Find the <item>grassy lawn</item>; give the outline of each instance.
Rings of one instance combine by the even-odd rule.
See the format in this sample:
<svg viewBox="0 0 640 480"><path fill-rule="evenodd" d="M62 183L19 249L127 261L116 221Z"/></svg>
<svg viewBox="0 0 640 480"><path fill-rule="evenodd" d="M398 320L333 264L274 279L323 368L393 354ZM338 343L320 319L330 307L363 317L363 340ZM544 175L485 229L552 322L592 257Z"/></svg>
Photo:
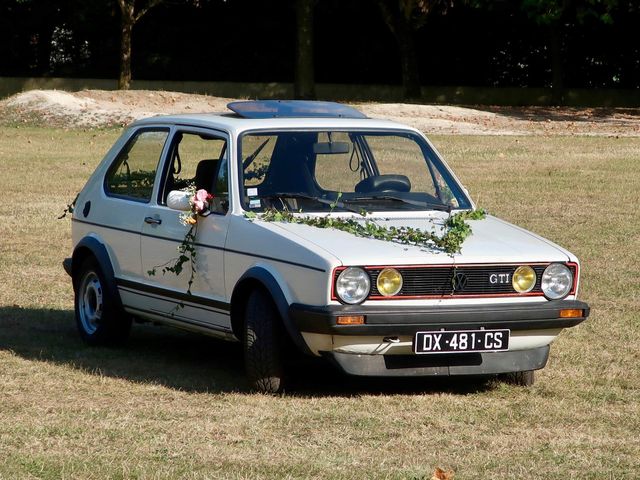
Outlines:
<svg viewBox="0 0 640 480"><path fill-rule="evenodd" d="M277 398L247 392L240 347L162 327L136 326L127 347L115 349L85 348L75 331L71 284L60 263L70 252L70 221L57 219L119 134L117 130L69 130L8 126L0 131L1 198L0 208L0 478L341 478L430 479L436 466L455 471L455 479L549 478L601 479L638 478L640 474L640 277L638 270L640 223L636 207L640 190L640 138L568 137L488 137L440 136L432 138L479 204L497 215L546 236L576 253L583 263L581 297L592 305L590 321L564 332L552 348L550 360L532 389L523 389L490 381L482 383L454 380L370 381L345 377L321 365L312 367L291 393Z"/></svg>

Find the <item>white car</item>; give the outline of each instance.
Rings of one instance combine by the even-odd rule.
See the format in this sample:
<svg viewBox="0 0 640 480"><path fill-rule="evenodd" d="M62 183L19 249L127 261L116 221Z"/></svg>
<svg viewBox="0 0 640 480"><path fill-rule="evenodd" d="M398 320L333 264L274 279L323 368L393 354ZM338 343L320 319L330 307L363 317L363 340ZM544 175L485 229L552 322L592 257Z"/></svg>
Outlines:
<svg viewBox="0 0 640 480"><path fill-rule="evenodd" d="M73 280L77 325L83 339L90 344L118 343L127 337L133 320L157 322L243 343L247 375L253 388L271 393L284 389L290 350L325 358L349 374L367 376L504 375L522 386L533 384L533 371L545 367L551 344L563 329L579 324L589 316L589 305L578 301L579 259L563 248L528 231L477 210L468 193L424 135L415 129L393 122L368 118L355 109L331 102L249 101L230 104L228 113L163 116L137 121L124 131L77 197L72 222L73 255L63 263ZM194 190L208 194L197 206Z"/></svg>

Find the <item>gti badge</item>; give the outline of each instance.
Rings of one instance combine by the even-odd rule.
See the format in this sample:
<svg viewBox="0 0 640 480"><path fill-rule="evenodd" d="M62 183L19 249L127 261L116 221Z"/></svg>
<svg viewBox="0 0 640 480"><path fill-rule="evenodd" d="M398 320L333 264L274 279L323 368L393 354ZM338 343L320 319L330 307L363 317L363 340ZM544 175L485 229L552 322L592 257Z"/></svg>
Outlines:
<svg viewBox="0 0 640 480"><path fill-rule="evenodd" d="M510 282L510 274L508 273L494 273L489 276L489 280L490 284L494 285L498 285L509 284Z"/></svg>

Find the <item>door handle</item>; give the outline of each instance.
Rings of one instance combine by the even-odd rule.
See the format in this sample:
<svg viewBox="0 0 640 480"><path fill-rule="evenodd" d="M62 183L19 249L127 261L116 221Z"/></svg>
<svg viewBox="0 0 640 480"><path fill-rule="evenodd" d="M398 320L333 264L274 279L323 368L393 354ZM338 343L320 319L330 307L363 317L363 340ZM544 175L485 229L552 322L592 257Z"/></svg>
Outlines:
<svg viewBox="0 0 640 480"><path fill-rule="evenodd" d="M148 224L160 225L162 222L162 220L161 219L148 216L149 217L145 217L144 221Z"/></svg>

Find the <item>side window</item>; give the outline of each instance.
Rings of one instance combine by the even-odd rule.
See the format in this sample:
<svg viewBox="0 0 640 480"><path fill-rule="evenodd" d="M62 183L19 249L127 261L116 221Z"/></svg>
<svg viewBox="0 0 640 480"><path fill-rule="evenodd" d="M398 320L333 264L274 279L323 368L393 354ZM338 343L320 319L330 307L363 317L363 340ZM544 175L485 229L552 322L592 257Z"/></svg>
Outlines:
<svg viewBox="0 0 640 480"><path fill-rule="evenodd" d="M169 163L166 170L166 179L160 200L160 204L166 204L166 199L170 191L184 189L192 186L198 189L204 189L213 194L217 198L224 194L225 200L228 195L228 188L226 182L226 173L224 182L219 181L222 171L226 172L227 155L226 139L210 135L190 132L177 132L174 138L169 157Z"/></svg>
<svg viewBox="0 0 640 480"><path fill-rule="evenodd" d="M132 138L118 155L108 172L105 181L105 189L107 194L120 196L147 202L151 199L158 163L168 135L168 130L141 130Z"/></svg>
<svg viewBox="0 0 640 480"><path fill-rule="evenodd" d="M214 212L225 213L228 211L229 204L228 181L228 161L225 156L220 162L220 164L214 186Z"/></svg>

